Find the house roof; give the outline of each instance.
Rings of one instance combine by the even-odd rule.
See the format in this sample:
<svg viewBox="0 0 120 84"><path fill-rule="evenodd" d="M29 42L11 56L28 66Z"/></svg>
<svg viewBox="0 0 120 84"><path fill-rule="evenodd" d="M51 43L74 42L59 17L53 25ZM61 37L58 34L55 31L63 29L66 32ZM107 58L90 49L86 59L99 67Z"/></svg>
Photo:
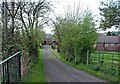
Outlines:
<svg viewBox="0 0 120 84"><path fill-rule="evenodd" d="M119 38L120 40L120 37L118 36L109 36L103 35L99 35L98 40L97 42L100 43L105 43L103 42L108 43L120 43L119 41L120 41Z"/></svg>
<svg viewBox="0 0 120 84"><path fill-rule="evenodd" d="M51 34L46 34L45 38L49 38L50 39L51 38Z"/></svg>

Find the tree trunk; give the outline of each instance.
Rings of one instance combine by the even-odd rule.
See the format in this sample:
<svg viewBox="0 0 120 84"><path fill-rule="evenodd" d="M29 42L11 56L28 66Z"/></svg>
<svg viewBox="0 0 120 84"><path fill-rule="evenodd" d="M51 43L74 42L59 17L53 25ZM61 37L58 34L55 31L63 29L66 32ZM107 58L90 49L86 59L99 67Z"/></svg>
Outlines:
<svg viewBox="0 0 120 84"><path fill-rule="evenodd" d="M6 5L7 7L7 2L3 2L4 13L3 11L4 15L3 17L4 19L3 27L4 33L4 42L8 41L7 40L7 10Z"/></svg>
<svg viewBox="0 0 120 84"><path fill-rule="evenodd" d="M14 12L15 2L11 2L12 14L12 24L11 35L13 38L14 34Z"/></svg>

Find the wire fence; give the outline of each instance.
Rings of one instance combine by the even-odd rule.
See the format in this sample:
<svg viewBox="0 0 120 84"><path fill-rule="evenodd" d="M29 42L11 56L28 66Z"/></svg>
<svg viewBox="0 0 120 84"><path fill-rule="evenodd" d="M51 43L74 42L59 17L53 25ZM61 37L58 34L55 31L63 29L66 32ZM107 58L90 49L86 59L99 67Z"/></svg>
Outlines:
<svg viewBox="0 0 120 84"><path fill-rule="evenodd" d="M88 60L88 65L90 65L92 69L93 68L95 70L101 71L105 74L108 74L114 76L118 76L119 74L118 75L119 66L120 58L119 60L120 56L119 58L120 54L119 52L111 51L97 51L95 52L90 54L90 55L87 60ZM99 65L99 69L98 67Z"/></svg>

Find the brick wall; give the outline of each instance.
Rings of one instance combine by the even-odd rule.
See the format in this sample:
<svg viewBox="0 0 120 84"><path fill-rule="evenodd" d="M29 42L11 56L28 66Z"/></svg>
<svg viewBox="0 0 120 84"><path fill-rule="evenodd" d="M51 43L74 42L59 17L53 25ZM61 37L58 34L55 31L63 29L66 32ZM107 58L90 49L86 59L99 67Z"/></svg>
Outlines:
<svg viewBox="0 0 120 84"><path fill-rule="evenodd" d="M106 50L111 50L115 51L119 50L119 48L118 44L114 44L114 46L110 46L112 45L110 43L106 45L109 45L104 48L103 45L105 44L100 43L102 44L97 44L97 48L96 46L97 50L105 50L106 47Z"/></svg>
<svg viewBox="0 0 120 84"><path fill-rule="evenodd" d="M24 74L25 75L28 70L29 66L28 68L27 55L25 51L22 52L21 61L21 74L22 78Z"/></svg>

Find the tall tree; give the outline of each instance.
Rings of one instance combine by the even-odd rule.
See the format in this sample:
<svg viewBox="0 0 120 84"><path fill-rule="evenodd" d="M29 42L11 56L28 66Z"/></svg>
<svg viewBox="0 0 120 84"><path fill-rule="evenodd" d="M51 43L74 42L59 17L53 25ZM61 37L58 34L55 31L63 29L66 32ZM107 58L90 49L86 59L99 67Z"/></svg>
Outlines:
<svg viewBox="0 0 120 84"><path fill-rule="evenodd" d="M38 32L42 30L41 29L45 23L46 24L48 21L48 17L47 19L46 14L48 14L51 10L51 3L47 2L49 1L43 0L41 0L37 2L21 2L20 10L18 15L19 16L15 18L19 20L22 22L22 23L24 27L23 27L24 29L22 30L25 30L28 41L26 45L28 45L28 50L30 57L31 55L33 59L36 60L35 56L37 56L37 54L36 54L38 49L37 49L39 45L40 41L40 38L38 38L40 34L39 33L41 32Z"/></svg>
<svg viewBox="0 0 120 84"><path fill-rule="evenodd" d="M99 8L100 12L101 17L102 16L101 20L100 27L101 28L104 30L108 29L106 28L112 28L110 27L114 26L118 27L120 20L120 1L119 0L117 1L110 0L106 0L106 2L101 2L101 7Z"/></svg>
<svg viewBox="0 0 120 84"><path fill-rule="evenodd" d="M17 50L26 51L31 58L36 58L33 56L37 56L36 52L37 52L39 45L39 44L43 38L44 35L42 29L43 25L49 21L46 16L47 13L51 11L51 3L45 0L40 0L37 2L23 2L12 0L11 2L6 5L4 5L7 10L8 16L9 17L2 16L3 18L7 18L8 22L3 25L7 24L8 28L8 31L7 31L9 38L7 40L7 46L4 46L4 50L3 51L5 56L10 56L10 54L12 54ZM30 59L33 60L34 62L34 59ZM5 14L5 12L2 13ZM2 9L4 9L3 7Z"/></svg>
<svg viewBox="0 0 120 84"><path fill-rule="evenodd" d="M54 27L55 27L54 31L55 33L56 39L58 42L58 46L60 50L60 53L64 54L66 59L66 60L70 61L75 60L76 63L86 63L86 54L87 50L90 50L91 53L93 50L93 45L96 40L97 35L96 31L93 17L91 13L89 12L91 11L85 11L84 15L80 17L76 18L75 18L76 16L74 15L72 16L68 14L67 15L64 19L63 17L58 17L54 23Z"/></svg>

